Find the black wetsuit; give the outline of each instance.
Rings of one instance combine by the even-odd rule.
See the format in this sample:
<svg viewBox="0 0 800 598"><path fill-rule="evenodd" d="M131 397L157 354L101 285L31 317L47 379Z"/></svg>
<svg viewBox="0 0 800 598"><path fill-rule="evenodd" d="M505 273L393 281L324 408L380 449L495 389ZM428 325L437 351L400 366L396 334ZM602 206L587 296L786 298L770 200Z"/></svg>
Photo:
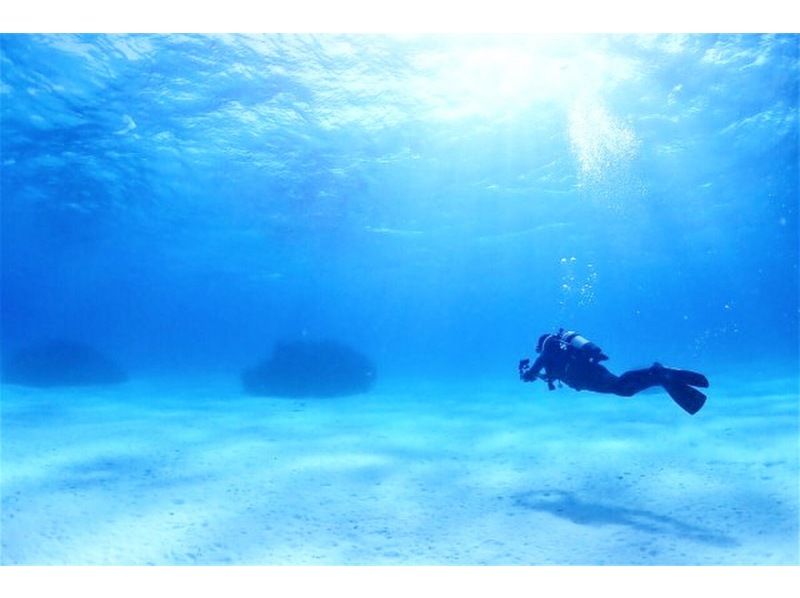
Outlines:
<svg viewBox="0 0 800 598"><path fill-rule="evenodd" d="M543 338L540 354L530 368L521 370L520 376L523 381L529 382L538 379L542 368L545 372L544 378L552 390L554 381L559 380L577 390L587 390L629 397L645 389L655 386L663 386L682 407L691 413L697 412L705 400L705 395L687 385L707 387L708 382L704 375L694 372L667 368L657 363L648 368L627 371L618 377L598 362L607 358L595 344L587 343L582 350L575 348L560 335L550 335Z"/></svg>

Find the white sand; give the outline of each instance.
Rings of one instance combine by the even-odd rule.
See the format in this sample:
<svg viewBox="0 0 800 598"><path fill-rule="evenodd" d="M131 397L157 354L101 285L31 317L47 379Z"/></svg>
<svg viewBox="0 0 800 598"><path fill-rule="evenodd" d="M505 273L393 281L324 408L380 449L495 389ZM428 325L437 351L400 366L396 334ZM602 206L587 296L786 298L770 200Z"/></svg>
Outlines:
<svg viewBox="0 0 800 598"><path fill-rule="evenodd" d="M712 389L707 407L691 418L659 392L628 399L518 384L453 389L448 387L380 388L370 395L320 400L259 399L243 396L233 381L186 384L138 381L112 388L41 390L2 386L2 564L798 564L798 401L796 379L761 388L759 397L739 390Z"/></svg>

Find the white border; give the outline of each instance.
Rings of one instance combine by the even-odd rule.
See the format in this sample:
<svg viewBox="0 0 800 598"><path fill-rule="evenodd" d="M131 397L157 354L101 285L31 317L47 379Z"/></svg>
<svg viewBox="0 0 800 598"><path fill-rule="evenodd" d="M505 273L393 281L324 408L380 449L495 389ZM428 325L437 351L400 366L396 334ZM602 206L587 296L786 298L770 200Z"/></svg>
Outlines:
<svg viewBox="0 0 800 598"><path fill-rule="evenodd" d="M797 32L800 28L799 12L789 0L727 0L664 0L660 2L637 0L354 0L227 0L223 2L167 0L69 0L11 0L3 4L0 32L361 32L743 32Z"/></svg>
<svg viewBox="0 0 800 598"><path fill-rule="evenodd" d="M800 582L800 567L403 567L172 567L150 568L122 567L8 567L0 570L0 583L5 595L21 598L44 596L80 596L86 598L142 596L235 596L239 598L273 596L288 598L295 596L330 596L400 598L427 596L501 596L505 598L540 596L613 596L617 598L675 598L676 594L683 596L760 596L766 592L771 598L793 596Z"/></svg>

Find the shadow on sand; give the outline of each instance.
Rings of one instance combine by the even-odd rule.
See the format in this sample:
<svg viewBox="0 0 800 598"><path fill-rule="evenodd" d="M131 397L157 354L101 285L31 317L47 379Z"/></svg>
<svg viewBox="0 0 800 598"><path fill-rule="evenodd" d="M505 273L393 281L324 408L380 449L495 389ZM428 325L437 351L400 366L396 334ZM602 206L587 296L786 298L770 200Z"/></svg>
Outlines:
<svg viewBox="0 0 800 598"><path fill-rule="evenodd" d="M626 526L642 532L673 536L720 547L734 547L740 544L733 539L720 533L646 510L628 508L623 506L596 502L585 502L575 497L574 493L558 490L535 490L515 496L515 504L531 510L544 512L570 521L576 524L597 526L608 525Z"/></svg>

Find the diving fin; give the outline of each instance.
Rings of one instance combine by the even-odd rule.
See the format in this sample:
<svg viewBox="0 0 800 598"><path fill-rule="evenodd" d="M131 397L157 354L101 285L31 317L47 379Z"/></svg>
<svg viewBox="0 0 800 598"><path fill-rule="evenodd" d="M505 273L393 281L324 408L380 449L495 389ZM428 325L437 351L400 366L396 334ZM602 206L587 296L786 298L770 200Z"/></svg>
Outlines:
<svg viewBox="0 0 800 598"><path fill-rule="evenodd" d="M709 381L703 374L688 370L678 369L664 366L655 362L654 366L661 374L665 380L704 388L709 388Z"/></svg>
<svg viewBox="0 0 800 598"><path fill-rule="evenodd" d="M709 387L708 379L704 375L697 372L686 370L682 370L667 368L670 372L671 376L675 381L694 386L705 388Z"/></svg>
<svg viewBox="0 0 800 598"><path fill-rule="evenodd" d="M682 408L687 412L692 415L698 412L704 405L707 397L701 392L687 384L671 381L663 383L663 386L673 400Z"/></svg>

